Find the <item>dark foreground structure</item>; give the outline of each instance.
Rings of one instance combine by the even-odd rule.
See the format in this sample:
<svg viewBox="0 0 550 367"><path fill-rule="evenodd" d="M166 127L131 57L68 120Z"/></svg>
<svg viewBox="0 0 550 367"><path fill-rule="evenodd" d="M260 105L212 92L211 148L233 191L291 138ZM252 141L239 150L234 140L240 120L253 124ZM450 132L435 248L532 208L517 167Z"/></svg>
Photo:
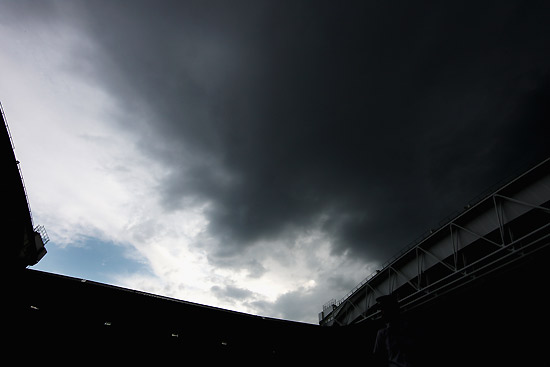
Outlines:
<svg viewBox="0 0 550 367"><path fill-rule="evenodd" d="M3 208L10 218L3 221L2 282L2 330L5 337L3 358L8 363L43 363L50 362L74 365L96 363L104 365L139 363L202 365L216 363L237 363L241 365L274 365L306 363L310 365L374 365L372 353L377 330L383 326L372 303L356 315L342 301L340 311L326 314L327 326L318 326L239 313L84 280L27 269L45 255L44 243L48 241L45 233L34 226L7 127L4 122L1 141L4 194ZM401 300L409 297L411 306L403 308L403 317L418 331L417 347L423 365L445 366L484 365L550 365L546 351L549 327L548 304L550 214L544 212L549 203L543 203L536 217L521 217L527 228L536 219L537 233L536 251L529 250L504 266L495 267L477 278L474 271L463 286L439 289L437 296L425 296L430 292L429 282L421 278L402 284L394 277L394 290ZM536 171L544 176L550 173L547 161ZM445 271L445 264L435 264L431 275ZM405 284L424 290L423 294L417 294Z"/></svg>
<svg viewBox="0 0 550 367"><path fill-rule="evenodd" d="M211 363L220 361L247 364L314 363L320 365L339 363L359 363L372 366L372 352L376 331L383 325L377 320L346 326L323 327L255 316L209 307L78 279L23 269L11 274L3 297L9 308L5 314L4 333L10 340L4 357L29 362L63 361L68 363L93 362L105 363L152 362L170 362ZM443 366L486 365L549 365L545 351L548 341L547 269L548 250L544 250L540 255L457 293L449 294L404 315L419 331L419 348L425 365Z"/></svg>

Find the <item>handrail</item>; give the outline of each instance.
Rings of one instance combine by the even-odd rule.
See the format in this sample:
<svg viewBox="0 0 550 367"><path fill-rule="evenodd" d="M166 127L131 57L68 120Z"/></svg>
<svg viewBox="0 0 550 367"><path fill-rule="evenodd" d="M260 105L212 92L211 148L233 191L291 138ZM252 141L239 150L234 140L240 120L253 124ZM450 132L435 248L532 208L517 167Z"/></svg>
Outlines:
<svg viewBox="0 0 550 367"><path fill-rule="evenodd" d="M9 126L7 122L7 118L4 112L3 107L1 101L0 104L0 112L4 121L6 129L7 130L10 141L11 142L12 150L15 150L15 146L12 137L11 132L9 128Z"/></svg>
<svg viewBox="0 0 550 367"><path fill-rule="evenodd" d="M20 164L20 163L16 158L16 162L20 178L24 193L27 205L31 223L32 227L34 228L32 213L28 196ZM14 152L14 158L15 156L15 146L8 123L3 107L0 101L0 112L2 116L8 136L9 137L12 149Z"/></svg>

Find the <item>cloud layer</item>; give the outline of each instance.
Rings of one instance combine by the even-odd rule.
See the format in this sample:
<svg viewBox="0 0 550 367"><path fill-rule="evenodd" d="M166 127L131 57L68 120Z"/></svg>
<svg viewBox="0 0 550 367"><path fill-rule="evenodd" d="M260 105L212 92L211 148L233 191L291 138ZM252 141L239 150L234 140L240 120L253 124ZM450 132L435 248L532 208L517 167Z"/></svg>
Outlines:
<svg viewBox="0 0 550 367"><path fill-rule="evenodd" d="M6 38L24 62L2 61L38 87L24 98L43 109L41 117L56 134L50 144L64 143L58 150L21 129L22 139L40 144L33 148L50 152L44 164L57 175L36 189L35 204L49 220L61 243L70 243L78 233L113 241L133 249L135 258L148 264L151 274L122 274L116 279L125 285L256 312L310 321L312 310L302 304L315 302L314 310L331 297L342 295L378 265L492 184L549 156L547 137L549 83L548 4L498 3L423 4L350 3L345 6L315 2L162 2L53 2L36 7L25 2L3 6ZM48 89L59 93L39 104ZM22 121L31 118L30 112L15 116ZM45 47L31 40L39 33Z"/></svg>
<svg viewBox="0 0 550 367"><path fill-rule="evenodd" d="M294 236L306 229L321 227L332 238L335 251L351 250L361 257L381 260L496 180L511 173L509 162L531 163L548 153L541 138L548 112L543 101L548 92L548 50L540 10L522 5L473 7L469 5L422 7L403 5L396 8L388 5L337 7L329 5L255 3L225 6L167 4L151 14L148 2L135 4L131 11L120 4L90 9L85 19L106 61L97 67L109 89L133 106L146 106L148 128L141 147L144 153L162 161L169 173L160 181L159 190L164 208L171 211L193 202L208 202L208 231L224 243L210 255L212 260L235 254L258 241Z"/></svg>

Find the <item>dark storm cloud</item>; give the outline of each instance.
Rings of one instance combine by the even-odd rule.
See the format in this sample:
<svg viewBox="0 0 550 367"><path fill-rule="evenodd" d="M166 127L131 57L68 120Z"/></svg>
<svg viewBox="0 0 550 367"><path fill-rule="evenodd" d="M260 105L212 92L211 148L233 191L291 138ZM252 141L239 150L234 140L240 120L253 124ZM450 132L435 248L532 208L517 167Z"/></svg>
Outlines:
<svg viewBox="0 0 550 367"><path fill-rule="evenodd" d="M493 183L550 155L547 138L549 83L549 10L546 2L503 2L409 3L365 2L338 4L331 2L147 2L83 2L77 21L86 26L100 51L96 78L109 87L125 107L143 111L149 124L142 138L143 151L166 164L167 174L158 187L166 209L174 210L193 203L208 201L209 232L223 244L210 254L210 260L221 264L258 240L292 239L294 235L318 226L332 238L335 251L382 261Z"/></svg>

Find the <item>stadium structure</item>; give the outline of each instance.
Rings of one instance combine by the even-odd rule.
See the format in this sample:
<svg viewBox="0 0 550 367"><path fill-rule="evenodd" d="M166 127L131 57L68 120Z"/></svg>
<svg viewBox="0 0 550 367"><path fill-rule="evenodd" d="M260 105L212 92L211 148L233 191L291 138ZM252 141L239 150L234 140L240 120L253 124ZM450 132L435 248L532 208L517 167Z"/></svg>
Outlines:
<svg viewBox="0 0 550 367"><path fill-rule="evenodd" d="M417 308L449 292L457 291L502 269L513 268L516 263L520 264L526 257L537 256L538 252L550 244L550 160L546 160L473 204L468 204L463 212L438 229L430 231L429 235L406 248L359 284L340 300L331 300L324 305L319 317L320 325L346 325L362 322L379 317L375 298L391 294L397 297L404 312Z"/></svg>
<svg viewBox="0 0 550 367"><path fill-rule="evenodd" d="M241 313L71 277L31 269L46 253L47 235L43 227L34 225L23 180L6 120L2 110L2 169L5 189L4 204L2 267L5 347L4 358L9 363L98 363L110 365L125 363L190 363L197 364L228 363L273 365L290 364L342 365L350 363L374 366L372 352L377 330L383 326L375 300L378 296L392 294L398 299L405 318L420 331L418 346L424 365L549 365L545 352L549 322L547 302L550 223L550 160L546 160L468 207L460 214L386 263L379 271L367 278L340 300L327 303L319 316L320 326Z"/></svg>
<svg viewBox="0 0 550 367"><path fill-rule="evenodd" d="M49 239L43 226L34 226L23 178L19 164L15 157L13 143L5 115L0 103L0 114L3 122L2 141L2 165L3 186L8 194L4 196L3 205L4 211L9 214L4 216L3 223L5 227L4 234L5 241L4 256L2 256L3 268L35 265L46 253L45 245Z"/></svg>

